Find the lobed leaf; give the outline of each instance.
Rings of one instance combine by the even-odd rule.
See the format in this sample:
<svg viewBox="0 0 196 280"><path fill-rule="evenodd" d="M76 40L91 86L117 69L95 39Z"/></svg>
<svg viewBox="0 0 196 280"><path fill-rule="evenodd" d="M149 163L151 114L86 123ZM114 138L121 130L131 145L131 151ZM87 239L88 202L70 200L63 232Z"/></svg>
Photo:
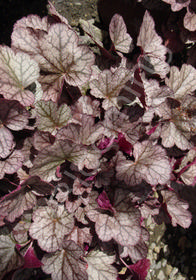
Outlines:
<svg viewBox="0 0 196 280"><path fill-rule="evenodd" d="M133 74L132 71L122 67L117 68L114 72L112 72L107 69L102 71L99 75L98 79L93 79L95 80L90 81L91 94L97 98L103 98L104 100L102 104L102 106L106 111L109 107L113 106L117 106L118 107L117 101L118 101L117 97L118 97L121 90L125 85L127 81L129 81Z"/></svg>
<svg viewBox="0 0 196 280"><path fill-rule="evenodd" d="M39 153L34 162L34 164L31 170L30 169L30 174L33 176L38 176L44 180L48 182L49 182L56 179L55 172L56 172L56 168L59 166L66 160L73 162L77 162L80 161L83 155L83 151L80 149L80 145L73 145L73 143L69 141L57 141L51 146L47 146Z"/></svg>
<svg viewBox="0 0 196 280"><path fill-rule="evenodd" d="M92 236L93 237L91 233L90 232L90 228L84 227L86 228L82 228L75 226L73 230L66 238L66 240L71 240L75 242L76 244L82 248L84 247L84 243L86 243L90 245L92 240Z"/></svg>
<svg viewBox="0 0 196 280"><path fill-rule="evenodd" d="M141 236L139 242L133 246L123 246L123 250L121 254L119 255L123 258L125 258L129 256L134 263L142 259L146 258L148 252L148 248L147 246L149 239L149 235L148 231L144 228L141 228Z"/></svg>
<svg viewBox="0 0 196 280"><path fill-rule="evenodd" d="M16 242L20 244L25 243L28 241L28 233L31 223L32 214L26 213L22 215L20 221L14 226L12 231L14 238L16 241Z"/></svg>
<svg viewBox="0 0 196 280"><path fill-rule="evenodd" d="M182 181L187 185L192 185L194 186L196 182L196 163L192 165L186 170L186 171L182 173L180 177L181 177Z"/></svg>
<svg viewBox="0 0 196 280"><path fill-rule="evenodd" d="M139 138L140 132L140 126L137 122L131 123L129 119L129 116L120 111L115 107L112 107L107 110L105 114L105 118L103 124L104 130L104 134L108 137L115 136L119 136L119 133L122 133L126 140L127 141L132 144L136 143Z"/></svg>
<svg viewBox="0 0 196 280"><path fill-rule="evenodd" d="M37 130L34 134L33 137L33 146L34 146L36 150L40 151L41 150L47 146L48 146L54 143L55 138L48 132L45 132Z"/></svg>
<svg viewBox="0 0 196 280"><path fill-rule="evenodd" d="M4 177L5 173L9 174L13 174L15 172L22 166L23 160L24 159L22 153L18 150L14 150L9 157L3 160L0 160L0 179L2 179Z"/></svg>
<svg viewBox="0 0 196 280"><path fill-rule="evenodd" d="M180 129L180 127L177 127L175 123L173 122L169 122L165 124L164 125L161 130L161 134L160 135L162 139L162 145L167 148L172 147L176 144L176 146L183 150L190 149L192 146L189 140L188 141L189 136L188 134Z"/></svg>
<svg viewBox="0 0 196 280"><path fill-rule="evenodd" d="M143 83L145 92L145 97L146 103L148 107L153 106L151 107L156 107L158 106L165 101L167 97L173 98L173 90L167 86L162 86L160 87L159 83L157 80L151 79L148 80L144 78L142 79Z"/></svg>
<svg viewBox="0 0 196 280"><path fill-rule="evenodd" d="M177 194L174 192L166 190L161 191L161 193L163 197L163 202L166 203L167 209L168 212L171 218L171 221L173 226L177 226L177 224L184 228L188 228L190 226L192 217L191 213L187 210L189 206L188 203L178 198Z"/></svg>
<svg viewBox="0 0 196 280"><path fill-rule="evenodd" d="M119 158L117 162L116 169L117 173L116 175L117 179L125 181L128 185L135 185L141 183L143 179L150 184L153 185L161 184L165 184L170 178L171 169L170 165L169 160L166 155L165 150L160 146L156 145L149 141L144 141L141 143L135 143L134 148L133 154L135 161L125 159L121 152L119 152Z"/></svg>
<svg viewBox="0 0 196 280"><path fill-rule="evenodd" d="M116 280L117 278L118 273L115 267L111 264L115 262L115 256L109 256L103 252L98 250L94 250L89 253L88 254L86 258L88 265L87 271L89 280Z"/></svg>
<svg viewBox="0 0 196 280"><path fill-rule="evenodd" d="M34 100L34 95L28 88L32 83L36 82L39 76L39 67L37 63L29 57L30 56L22 52L15 54L12 49L6 46L0 46L0 86L1 92L6 99L14 99L19 101L22 105L27 106L33 104Z"/></svg>
<svg viewBox="0 0 196 280"><path fill-rule="evenodd" d="M128 245L131 246L135 245L139 241L141 233L141 229L139 223L140 215L139 211L135 208L126 205L126 210L122 203L113 208L117 211L112 215L105 213L98 209L94 209L90 210L87 214L88 218L95 223L95 229L98 236L102 241L106 242L111 240L112 238L121 245L124 246Z"/></svg>
<svg viewBox="0 0 196 280"><path fill-rule="evenodd" d="M87 115L89 115L95 117L100 117L100 107L99 109L100 102L97 100L93 100L88 96L84 95L86 96L81 96L77 101L72 107L72 110L73 118L79 121L81 121L82 118L84 114Z"/></svg>
<svg viewBox="0 0 196 280"><path fill-rule="evenodd" d="M19 187L17 189L2 198L0 202L0 211L1 215L5 217L7 221L11 222L11 223L15 221L15 219L21 216L25 210L27 210L31 209L36 205L36 201L37 201L35 196L28 188L22 187L23 188Z"/></svg>
<svg viewBox="0 0 196 280"><path fill-rule="evenodd" d="M73 215L68 213L64 207L64 205L51 205L47 206L39 207L33 214L33 222L30 227L29 232L32 238L37 240L40 247L44 250L48 252L54 252L62 247L64 236L68 234L73 230L74 224L74 220Z"/></svg>
<svg viewBox="0 0 196 280"><path fill-rule="evenodd" d="M42 55L38 61L41 69L44 71L63 76L68 84L76 86L83 84L90 78L91 71L90 67L94 62L94 56L87 47L83 46L78 46L78 38L75 32L68 27L67 25L63 24L53 24L50 28L47 34L42 38L40 43L41 47ZM52 57L50 51L52 46L53 52Z"/></svg>
<svg viewBox="0 0 196 280"><path fill-rule="evenodd" d="M166 85L170 87L174 92L174 97L177 99L181 99L185 97L189 94L193 94L194 90L196 90L195 75L196 77L196 69L192 66L187 64L183 64L180 70L175 66L172 66L170 70L170 77L165 79L165 81Z"/></svg>
<svg viewBox="0 0 196 280"><path fill-rule="evenodd" d="M87 274L85 270L85 262L80 260L83 255L83 252L81 248L77 245L76 245L74 241L69 240L64 242L62 246L62 249L54 253L48 254L47 254L43 257L41 261L43 264L42 269L45 273L50 274L52 275L52 279L55 280L87 280L88 278Z"/></svg>
<svg viewBox="0 0 196 280"><path fill-rule="evenodd" d="M2 234L0 236L0 264L1 262L0 271L0 279L3 279L6 274L11 271L15 269L17 269L23 265L23 259L21 255L19 254L18 253L15 248L15 243L11 237L10 235Z"/></svg>
<svg viewBox="0 0 196 280"><path fill-rule="evenodd" d="M161 78L165 78L166 75L169 71L169 66L165 61L166 57L167 49L162 43L162 38L156 33L155 28L155 24L153 19L148 11L146 11L144 15L142 25L141 24L139 35L137 39L137 46L141 46L143 51L144 51L144 61L142 65L141 63L141 68L142 68L152 74L156 73L160 75ZM152 67L145 66L145 61L148 62L148 59Z"/></svg>
<svg viewBox="0 0 196 280"><path fill-rule="evenodd" d="M21 130L25 128L28 124L28 121L30 117L30 114L18 101L14 100L5 100L7 99L0 98L0 119L3 124L4 125L8 128L15 131Z"/></svg>
<svg viewBox="0 0 196 280"><path fill-rule="evenodd" d="M72 123L69 124L65 127L58 131L56 138L59 140L67 139L73 141L73 142L78 144L89 145L93 144L102 137L102 136L104 132L104 127L99 124L95 124L95 122L94 118L86 115L81 116L81 125Z"/></svg>
<svg viewBox="0 0 196 280"><path fill-rule="evenodd" d="M71 111L69 107L65 104L63 104L58 108L57 104L52 101L43 101L43 100L36 103L35 106L36 111L38 120L38 129L42 131L47 131L53 134L56 134L56 131L62 127L66 125L71 117Z"/></svg>

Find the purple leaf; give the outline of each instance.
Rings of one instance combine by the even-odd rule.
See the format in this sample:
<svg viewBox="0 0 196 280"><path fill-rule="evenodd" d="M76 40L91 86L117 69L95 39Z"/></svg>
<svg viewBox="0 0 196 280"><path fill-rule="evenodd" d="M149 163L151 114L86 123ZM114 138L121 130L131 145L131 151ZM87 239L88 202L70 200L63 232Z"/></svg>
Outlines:
<svg viewBox="0 0 196 280"><path fill-rule="evenodd" d="M36 204L36 198L35 196L28 188L19 186L17 189L2 198L0 202L0 211L1 215L5 217L7 221L12 222L14 222L16 218L20 217L26 209L27 210L32 209Z"/></svg>
<svg viewBox="0 0 196 280"><path fill-rule="evenodd" d="M132 147L133 147L125 138L122 133L119 133L118 136L118 144L120 148L120 150L130 155L132 152Z"/></svg>
<svg viewBox="0 0 196 280"><path fill-rule="evenodd" d="M99 196L97 200L97 202L100 208L105 210L109 210L113 212L116 210L112 207L112 206L108 197L105 191L103 191Z"/></svg>
<svg viewBox="0 0 196 280"><path fill-rule="evenodd" d="M193 187L196 183L196 163L192 165L186 170L186 171L181 174L181 176L180 176L183 182L188 185L193 185Z"/></svg>
<svg viewBox="0 0 196 280"><path fill-rule="evenodd" d="M64 83L64 81L63 77L59 77L59 75L47 73L49 74L45 75L47 74L41 74L40 77L39 81L40 81L43 91L43 95L41 99L47 101L52 100L53 102L57 102L62 91Z"/></svg>
<svg viewBox="0 0 196 280"><path fill-rule="evenodd" d="M29 232L32 238L37 239L40 247L44 250L48 252L54 252L62 247L63 240L65 235L69 234L73 230L74 224L74 220L73 215L68 213L64 207L64 205L50 204L52 205L40 207L33 213L33 222L30 227Z"/></svg>
<svg viewBox="0 0 196 280"><path fill-rule="evenodd" d="M116 280L117 278L118 273L115 267L111 264L115 262L115 256L110 256L101 251L96 250L89 252L86 258L88 265L87 271L88 275L88 280L102 280L100 279L109 280Z"/></svg>
<svg viewBox="0 0 196 280"><path fill-rule="evenodd" d="M141 69L138 67L137 67L134 72L134 78L132 83L130 87L128 88L130 93L134 95L139 98L139 99L144 107L146 107L145 93L144 88L143 82L141 76Z"/></svg>
<svg viewBox="0 0 196 280"><path fill-rule="evenodd" d="M123 180L129 185L135 185L141 183L143 179L150 184L153 185L161 184L165 184L170 178L171 169L170 165L169 160L166 155L165 150L160 146L156 145L149 141L145 141L141 143L137 142L134 147L133 155L136 161L128 160L123 156L121 152L118 152L119 157L116 168L117 173L116 175L118 180Z"/></svg>
<svg viewBox="0 0 196 280"><path fill-rule="evenodd" d="M58 108L57 104L52 101L45 101L41 100L35 104L36 115L37 119L37 126L39 130L43 131L47 131L55 135L58 129L59 129L67 124L71 117L71 111L69 107L65 104L63 104Z"/></svg>
<svg viewBox="0 0 196 280"><path fill-rule="evenodd" d="M161 193L163 197L163 203L165 203L167 208L167 210L170 216L171 220L173 226L177 226L177 224L184 228L188 228L190 225L192 221L192 217L191 213L187 210L189 207L188 203L184 201L179 198L178 197L175 192L170 191L166 190L161 191Z"/></svg>
<svg viewBox="0 0 196 280"><path fill-rule="evenodd" d="M14 100L8 100L1 98L0 99L0 119L2 124L0 130L0 157L5 158L10 154L14 146L13 136L9 129L17 131L20 130L24 129L27 125L28 123L28 119L30 115L29 113L18 101Z"/></svg>
<svg viewBox="0 0 196 280"><path fill-rule="evenodd" d="M22 153L18 150L15 150L9 157L4 160L0 160L0 179L2 179L3 178L5 173L10 174L12 174L18 170L22 165L23 161L23 157Z"/></svg>
<svg viewBox="0 0 196 280"><path fill-rule="evenodd" d="M131 49L130 47L132 42L132 38L131 37L127 32L126 24L125 23L122 16L115 14L112 18L109 27L109 31L110 37L114 45L116 50L121 52L124 53L129 53Z"/></svg>
<svg viewBox="0 0 196 280"><path fill-rule="evenodd" d="M62 249L54 253L47 254L43 257L41 261L43 264L42 270L47 274L51 274L52 278L52 279L61 280L87 280L88 278L87 274L85 270L86 264L81 258L82 258L84 254L82 250L79 246L74 243L76 242L69 240L71 241L64 241L63 246L62 244Z"/></svg>
<svg viewBox="0 0 196 280"><path fill-rule="evenodd" d="M29 15L26 17L24 17L20 19L16 22L14 26L14 30L25 28L26 28L30 31L31 29L38 30L42 30L46 32L47 32L48 24L47 17L40 18L39 16L35 15ZM17 42L21 42L18 39L20 38L17 38Z"/></svg>
<svg viewBox="0 0 196 280"><path fill-rule="evenodd" d="M22 256L19 254L17 252L15 248L15 243L11 237L10 235L2 234L0 236L0 264L1 262L0 271L0 279L4 279L2 278L9 272L22 266L24 262Z"/></svg>
<svg viewBox="0 0 196 280"><path fill-rule="evenodd" d="M89 194L89 192L90 194L92 189L92 185L90 185L90 184L86 186L87 185L83 185L84 183L84 181L78 178L77 177L74 181L73 185L73 189L72 191L74 195L82 195L84 192Z"/></svg>
<svg viewBox="0 0 196 280"><path fill-rule="evenodd" d="M8 100L0 98L0 118L3 124L8 128L15 131L21 130L25 128L28 124L28 120L30 116L30 114L18 101L14 100Z"/></svg>
<svg viewBox="0 0 196 280"><path fill-rule="evenodd" d="M151 214L151 216L158 215L159 213L160 204L157 198L153 197L150 197L143 203L142 204L139 208L140 208L142 218L147 219Z"/></svg>
<svg viewBox="0 0 196 280"><path fill-rule="evenodd" d="M25 264L24 262L23 268L38 268L42 266L43 265L39 259L38 259L36 255L33 247L32 246L32 242L31 245L30 245L25 253L24 258Z"/></svg>
<svg viewBox="0 0 196 280"><path fill-rule="evenodd" d="M40 18L39 16L35 15L29 15L26 17L24 17L16 22L14 25L13 31L11 36L12 44L12 49L25 53L29 53L29 55L34 55L39 53L39 39L46 33L47 33L49 25L48 22L48 18L46 17Z"/></svg>
<svg viewBox="0 0 196 280"><path fill-rule="evenodd" d="M132 272L133 270L136 275L137 275L138 279L143 280L145 280L147 276L149 268L150 268L150 260L146 259L142 259L140 260L136 263L129 266Z"/></svg>
<svg viewBox="0 0 196 280"><path fill-rule="evenodd" d="M155 28L155 24L153 19L148 11L146 11L144 15L143 22L140 28L140 32L138 37L137 40L137 45L142 47L142 49L144 53L144 63L141 62L140 68L142 68L146 70L152 74L156 73L160 75L161 78L165 78L166 75L169 71L169 66L165 61L166 57L167 49L162 43L162 38L156 33ZM151 63L152 67L145 66L145 59L146 61L150 60L150 65Z"/></svg>
<svg viewBox="0 0 196 280"><path fill-rule="evenodd" d="M0 86L1 92L6 99L14 99L19 101L22 105L27 106L33 104L34 100L34 95L28 88L32 83L36 82L39 76L39 68L37 63L29 57L30 56L22 52L15 54L12 49L6 46L0 46L0 67L1 65L0 74Z"/></svg>

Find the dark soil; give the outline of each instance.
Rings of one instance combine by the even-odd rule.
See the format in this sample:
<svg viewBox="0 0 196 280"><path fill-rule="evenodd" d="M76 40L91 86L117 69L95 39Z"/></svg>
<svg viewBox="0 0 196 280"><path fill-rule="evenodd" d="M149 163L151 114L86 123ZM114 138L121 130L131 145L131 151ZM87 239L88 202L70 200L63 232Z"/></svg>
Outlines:
<svg viewBox="0 0 196 280"><path fill-rule="evenodd" d="M0 44L3 44L10 45L11 41L10 38L12 31L14 23L19 19L30 14L36 14L42 17L42 16L47 15L47 0L33 0L29 1L25 0L9 0L5 1L1 0L0 3Z"/></svg>
<svg viewBox="0 0 196 280"><path fill-rule="evenodd" d="M63 0L51 0L51 2L55 7L58 11L61 14L66 17L69 22L70 26L77 26L80 18L85 19L90 19L95 18L93 19L98 20L97 5L97 0L69 0L71 1Z"/></svg>

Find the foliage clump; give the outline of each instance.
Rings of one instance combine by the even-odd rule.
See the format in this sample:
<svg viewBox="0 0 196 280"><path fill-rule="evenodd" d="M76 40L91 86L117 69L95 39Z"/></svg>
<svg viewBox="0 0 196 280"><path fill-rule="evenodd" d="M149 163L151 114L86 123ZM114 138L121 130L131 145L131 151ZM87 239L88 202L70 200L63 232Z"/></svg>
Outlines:
<svg viewBox="0 0 196 280"><path fill-rule="evenodd" d="M188 229L193 219L188 207L192 204L179 196L177 189L195 186L196 162L195 138L196 134L196 79L196 70L192 65L185 63L179 68L171 63L172 54L155 28L155 22L149 11L145 11L136 44L128 33L122 16L115 14L110 23L108 36L111 44L109 48L105 47L101 31L90 21L81 21L81 27L86 34L82 36L73 30L65 18L57 13L54 7L49 2L49 15L43 18L36 15L29 15L16 22L13 29L11 47L0 46L0 181L3 196L0 201L0 279L11 273L13 279L19 279L22 272L26 274L27 279L32 268L40 268L56 280L145 279L150 263L147 258L149 234L144 222L150 215L153 223L159 224L163 222ZM189 9L188 2L165 1L171 3L173 10L187 7L184 23L184 27L194 32L195 14Z"/></svg>

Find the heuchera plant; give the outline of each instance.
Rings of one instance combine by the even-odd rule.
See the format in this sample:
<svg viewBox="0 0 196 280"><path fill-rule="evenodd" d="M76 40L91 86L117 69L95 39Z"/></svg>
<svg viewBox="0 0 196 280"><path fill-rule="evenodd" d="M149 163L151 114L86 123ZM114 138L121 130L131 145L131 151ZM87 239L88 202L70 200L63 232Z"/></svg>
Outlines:
<svg viewBox="0 0 196 280"><path fill-rule="evenodd" d="M49 3L49 16L42 18L35 15L30 15L17 21L13 28L11 48L7 46L0 46L0 179L2 197L0 201L0 279L19 279L33 269L38 268L55 280L102 280L145 279L150 264L147 257L149 235L144 222L150 214L154 223L166 222L186 228L190 227L192 216L188 209L189 204L179 196L176 185L185 188L196 184L196 150L194 143L196 132L196 71L194 67L185 63L179 68L170 64L171 53L155 30L155 23L149 11L145 12L136 45L134 45L122 17L115 13L109 25L110 48L106 48L101 38L102 32L90 21L81 21L81 26L86 35L82 36L73 30L65 18ZM185 27L193 31L196 26L195 14L188 9L188 1L164 1L170 3L173 10L187 7L187 13L184 19ZM135 49L141 49L136 60L134 56Z"/></svg>

